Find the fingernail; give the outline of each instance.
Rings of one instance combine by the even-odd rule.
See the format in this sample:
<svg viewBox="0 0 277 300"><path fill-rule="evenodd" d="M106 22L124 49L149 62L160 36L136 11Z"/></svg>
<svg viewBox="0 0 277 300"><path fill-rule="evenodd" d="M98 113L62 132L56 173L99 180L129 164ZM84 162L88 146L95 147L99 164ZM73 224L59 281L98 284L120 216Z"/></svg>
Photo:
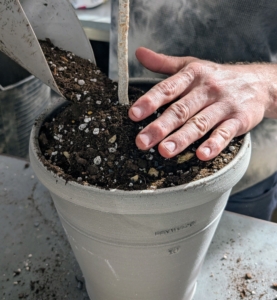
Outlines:
<svg viewBox="0 0 277 300"><path fill-rule="evenodd" d="M143 114L143 112L141 108L139 107L134 107L132 108L131 109L131 110L133 114L136 118L141 118L141 117Z"/></svg>
<svg viewBox="0 0 277 300"><path fill-rule="evenodd" d="M209 147L205 147L201 149L201 151L205 156L209 156L211 153L211 149Z"/></svg>
<svg viewBox="0 0 277 300"><path fill-rule="evenodd" d="M170 152L174 152L176 148L176 143L172 142L166 142L165 144L164 142L164 147Z"/></svg>
<svg viewBox="0 0 277 300"><path fill-rule="evenodd" d="M139 136L142 143L146 146L148 146L151 142L151 136L147 134L143 133L145 134L140 134Z"/></svg>

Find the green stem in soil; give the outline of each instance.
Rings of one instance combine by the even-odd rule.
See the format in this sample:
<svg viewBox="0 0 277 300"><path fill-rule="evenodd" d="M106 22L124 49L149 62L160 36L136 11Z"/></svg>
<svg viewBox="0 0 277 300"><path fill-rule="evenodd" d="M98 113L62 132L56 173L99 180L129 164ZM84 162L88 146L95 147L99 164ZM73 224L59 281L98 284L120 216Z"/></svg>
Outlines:
<svg viewBox="0 0 277 300"><path fill-rule="evenodd" d="M128 91L129 74L128 65L128 40L129 18L129 0L119 0L118 35L118 81L118 93L119 103L125 105L129 104Z"/></svg>

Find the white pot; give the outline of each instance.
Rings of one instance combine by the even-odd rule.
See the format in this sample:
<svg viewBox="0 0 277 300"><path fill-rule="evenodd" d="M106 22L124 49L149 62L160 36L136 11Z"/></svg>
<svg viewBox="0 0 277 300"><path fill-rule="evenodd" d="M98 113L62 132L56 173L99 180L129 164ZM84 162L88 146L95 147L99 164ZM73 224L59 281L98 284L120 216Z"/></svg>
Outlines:
<svg viewBox="0 0 277 300"><path fill-rule="evenodd" d="M196 282L202 263L230 194L232 187L240 180L247 168L251 153L250 134L246 135L244 142L238 154L227 166L210 176L194 182L166 189L134 191L109 191L90 186L84 186L74 182L68 182L47 170L39 159L40 151L38 143L39 130L44 119L53 113L58 107L54 107L39 118L31 133L30 146L30 159L32 167L39 179L50 191L61 221L86 281L86 287L91 300L188 300L192 298L196 286Z"/></svg>

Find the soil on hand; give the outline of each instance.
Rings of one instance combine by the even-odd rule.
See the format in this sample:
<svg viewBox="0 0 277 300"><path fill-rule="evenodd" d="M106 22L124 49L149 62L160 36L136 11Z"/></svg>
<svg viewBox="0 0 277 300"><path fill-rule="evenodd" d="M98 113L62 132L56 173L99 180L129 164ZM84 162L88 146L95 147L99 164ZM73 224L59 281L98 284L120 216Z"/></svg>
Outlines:
<svg viewBox="0 0 277 300"><path fill-rule="evenodd" d="M56 47L49 42L41 41L41 45L53 75L60 89L68 100L57 113L45 122L41 129L39 140L42 154L41 158L46 167L65 179L77 182L84 185L91 185L106 189L138 190L164 188L182 184L197 180L215 173L231 161L237 153L243 141L243 137L235 138L218 157L206 162L199 160L194 152L207 136L194 143L177 156L171 159L164 159L155 147L147 151L140 151L135 144L136 135L146 126L160 115L167 107L163 107L145 120L136 123L129 119L128 114L129 107L118 104L117 83L112 81L91 62L81 58L68 51L64 51ZM129 87L130 106L145 92L134 87Z"/></svg>

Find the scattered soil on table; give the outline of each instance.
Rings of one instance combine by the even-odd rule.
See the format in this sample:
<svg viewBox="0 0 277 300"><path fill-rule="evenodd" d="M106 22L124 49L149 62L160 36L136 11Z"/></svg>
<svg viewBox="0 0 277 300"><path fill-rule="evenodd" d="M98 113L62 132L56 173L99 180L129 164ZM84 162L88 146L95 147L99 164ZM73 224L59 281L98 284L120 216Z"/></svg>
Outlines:
<svg viewBox="0 0 277 300"><path fill-rule="evenodd" d="M243 137L235 138L218 157L206 162L199 160L195 153L196 149L208 136L204 137L190 146L177 156L171 159L165 159L158 153L157 146L147 151L140 151L135 144L136 135L146 126L160 115L167 107L162 107L151 116L140 122L134 122L128 118L128 111L129 107L118 104L117 83L112 81L104 74L89 60L80 58L70 52L62 50L52 45L50 41L41 41L42 48L54 77L60 89L68 100L59 111L44 123L41 129L39 139L43 163L50 169L66 180L76 181L84 185L93 185L105 189L135 190L165 188L182 184L197 180L215 173L229 163L237 153L243 141ZM129 96L131 105L145 92L134 87L129 87Z"/></svg>

